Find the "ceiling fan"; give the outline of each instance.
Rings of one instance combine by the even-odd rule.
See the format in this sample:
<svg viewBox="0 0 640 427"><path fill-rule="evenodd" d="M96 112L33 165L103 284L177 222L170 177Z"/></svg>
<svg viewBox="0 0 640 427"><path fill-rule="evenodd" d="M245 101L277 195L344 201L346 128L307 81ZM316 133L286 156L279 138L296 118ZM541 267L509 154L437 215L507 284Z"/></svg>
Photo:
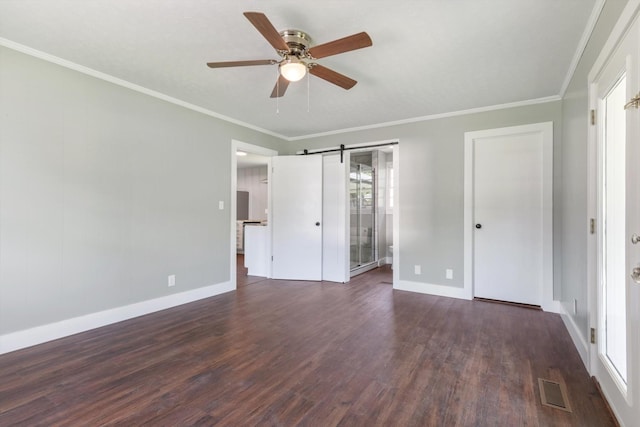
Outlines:
<svg viewBox="0 0 640 427"><path fill-rule="evenodd" d="M259 12L244 12L244 15L262 35L275 49L281 60L272 59L240 61L212 62L206 64L211 68L218 68L244 66L269 65L278 64L280 74L271 95L272 98L280 97L284 95L289 83L301 80L307 72L345 89L350 89L358 82L350 78L317 63L314 60L366 47L372 46L372 40L366 32L359 33L326 43L311 47L311 37L303 31L289 29L278 32L264 14Z"/></svg>

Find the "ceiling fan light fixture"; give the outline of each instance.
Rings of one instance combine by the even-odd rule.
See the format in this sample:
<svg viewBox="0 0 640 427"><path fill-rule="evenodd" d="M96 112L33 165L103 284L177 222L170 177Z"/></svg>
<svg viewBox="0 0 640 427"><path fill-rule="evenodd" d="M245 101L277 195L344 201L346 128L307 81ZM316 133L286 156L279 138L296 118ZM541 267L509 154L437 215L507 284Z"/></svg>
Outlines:
<svg viewBox="0 0 640 427"><path fill-rule="evenodd" d="M307 67L305 63L296 58L285 59L279 66L280 73L284 78L291 82L295 82L301 80L305 76L307 71Z"/></svg>

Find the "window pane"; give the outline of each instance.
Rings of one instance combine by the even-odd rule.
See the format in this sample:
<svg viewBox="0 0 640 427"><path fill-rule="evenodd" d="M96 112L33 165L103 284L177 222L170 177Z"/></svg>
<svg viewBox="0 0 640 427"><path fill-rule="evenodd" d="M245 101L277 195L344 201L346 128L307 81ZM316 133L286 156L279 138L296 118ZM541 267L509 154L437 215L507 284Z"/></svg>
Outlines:
<svg viewBox="0 0 640 427"><path fill-rule="evenodd" d="M604 172L603 203L604 233L604 246L603 257L604 265L603 276L605 336L605 354L625 384L627 380L626 335L626 276L625 253L626 240L625 221L625 151L626 133L625 106L626 81L624 76L605 98Z"/></svg>

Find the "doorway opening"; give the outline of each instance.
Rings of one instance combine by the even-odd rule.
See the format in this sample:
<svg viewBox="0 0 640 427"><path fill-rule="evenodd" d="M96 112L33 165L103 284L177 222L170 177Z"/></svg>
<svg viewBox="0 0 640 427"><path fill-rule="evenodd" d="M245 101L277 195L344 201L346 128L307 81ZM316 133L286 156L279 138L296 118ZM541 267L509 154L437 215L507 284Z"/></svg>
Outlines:
<svg viewBox="0 0 640 427"><path fill-rule="evenodd" d="M353 152L350 156L349 175L349 216L350 220L349 233L349 264L351 277L380 266L392 263L393 239L393 150L388 148Z"/></svg>
<svg viewBox="0 0 640 427"><path fill-rule="evenodd" d="M266 261L266 254L269 192L268 185L268 169L269 157L237 150L237 182L236 201L237 205L236 216L236 242L237 256L246 270L246 281L250 282L255 281L257 277L266 277L268 265Z"/></svg>
<svg viewBox="0 0 640 427"><path fill-rule="evenodd" d="M376 186L376 171L373 165L374 152L355 153L351 156L349 188L350 200L350 267L351 271L368 266L377 260L376 230L377 218L375 206Z"/></svg>
<svg viewBox="0 0 640 427"><path fill-rule="evenodd" d="M322 280L347 283L350 277L373 268L386 264L393 277L389 284L397 282L398 269L391 267L398 264L398 256L393 257L393 247L398 248L398 198L392 189L398 182L398 141L355 146L312 152L304 151L304 155L279 156L276 151L232 140L231 231L231 282L237 285L237 279L245 265L249 266L249 245L246 221L259 223L260 227L249 226L249 230L263 229L266 233L263 256L258 258L266 263L266 273L255 275L270 278L301 280ZM370 181L374 176L377 182L366 197L375 211L375 226L370 226L370 244L375 244L372 261L351 271L350 266L350 227L349 192L350 155L365 151L373 152L372 170ZM239 150L267 158L267 178L268 204L266 221L252 214L250 190L243 188L241 173L243 160L236 154ZM317 230L321 231L320 252L311 254L309 250L315 246ZM320 263L320 273L309 276L313 269L309 268L317 259ZM238 217L237 206L246 202L246 215ZM311 230L295 231L294 225L301 221L301 227L311 224ZM244 256L242 269L237 264L239 247ZM315 199L320 196L320 213L315 212ZM318 159L308 166L306 160L313 157ZM294 257L304 254L303 262ZM296 184L299 188L291 190L290 184ZM314 213L308 214L309 207L314 207ZM306 154L323 154L323 156L306 156ZM250 266L247 275L253 275ZM246 190L249 195L237 192ZM295 238L288 237L293 231ZM283 273L283 265L287 273ZM263 176L260 183L265 181Z"/></svg>
<svg viewBox="0 0 640 427"><path fill-rule="evenodd" d="M233 140L231 154L231 195L230 199L231 213L231 280L235 285L252 283L266 277L270 277L270 266L268 262L270 258L271 238L269 223L271 200L268 183L271 157L277 155L277 151Z"/></svg>

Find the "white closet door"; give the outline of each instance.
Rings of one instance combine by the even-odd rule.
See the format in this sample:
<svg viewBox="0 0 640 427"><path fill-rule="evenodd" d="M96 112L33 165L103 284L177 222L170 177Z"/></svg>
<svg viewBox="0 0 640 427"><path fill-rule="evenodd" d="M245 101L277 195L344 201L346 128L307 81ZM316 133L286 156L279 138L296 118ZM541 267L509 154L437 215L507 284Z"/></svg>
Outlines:
<svg viewBox="0 0 640 427"><path fill-rule="evenodd" d="M491 299L538 305L543 303L544 262L543 191L544 186L543 167L543 147L545 135L543 130L533 125L520 127L496 130L473 139L473 216L474 220L473 273L474 296Z"/></svg>

